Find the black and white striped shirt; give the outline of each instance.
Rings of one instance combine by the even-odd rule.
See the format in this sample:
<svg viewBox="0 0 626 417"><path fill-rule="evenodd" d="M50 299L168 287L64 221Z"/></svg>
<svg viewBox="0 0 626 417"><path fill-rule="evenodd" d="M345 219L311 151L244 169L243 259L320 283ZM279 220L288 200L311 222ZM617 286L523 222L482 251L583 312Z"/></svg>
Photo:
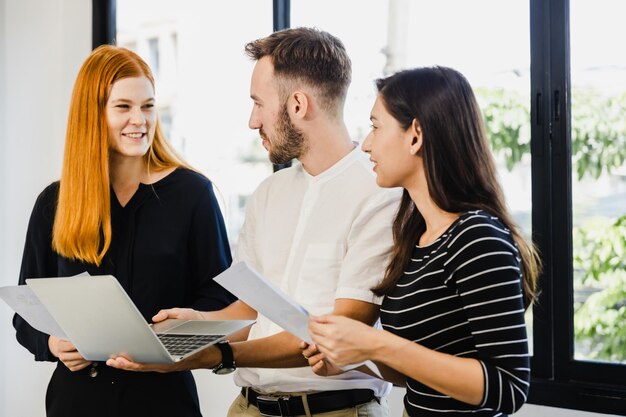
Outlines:
<svg viewBox="0 0 626 417"><path fill-rule="evenodd" d="M478 359L483 368L485 383L485 396L479 406L469 405L442 394L412 379L407 379L407 394L404 401L409 416L433 416L443 414L489 416L504 416L517 410L527 399L530 375L529 357L521 283L521 259L510 232L499 219L483 211L463 213L438 240L426 246L416 246L405 272L392 292L384 298L381 308L381 319L384 329L434 350L457 356Z"/></svg>

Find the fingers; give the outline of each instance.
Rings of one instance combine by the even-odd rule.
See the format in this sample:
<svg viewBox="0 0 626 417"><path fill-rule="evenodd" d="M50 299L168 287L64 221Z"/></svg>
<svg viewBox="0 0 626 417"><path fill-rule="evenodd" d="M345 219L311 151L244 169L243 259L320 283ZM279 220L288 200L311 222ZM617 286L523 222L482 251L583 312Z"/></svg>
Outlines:
<svg viewBox="0 0 626 417"><path fill-rule="evenodd" d="M315 348L316 349L308 349L308 351L303 351L303 355L305 359L307 359L309 366L311 366L324 359L325 357L324 355Z"/></svg>
<svg viewBox="0 0 626 417"><path fill-rule="evenodd" d="M321 376L326 376L327 372L325 371L326 365L324 361L320 361L311 366L311 368L314 373Z"/></svg>
<svg viewBox="0 0 626 417"><path fill-rule="evenodd" d="M60 340L58 337L50 335L48 339L48 346L51 353L56 357L58 357L58 347L57 347Z"/></svg>
<svg viewBox="0 0 626 417"><path fill-rule="evenodd" d="M328 376L328 364L325 360L324 354L318 352L318 353L312 355L307 358L309 366L310 366L312 371L316 374L320 376Z"/></svg>
<svg viewBox="0 0 626 417"><path fill-rule="evenodd" d="M85 368L90 365L93 361L86 360L76 349L72 343L68 341L61 340L58 345L59 346L58 357L61 362L69 369L73 372L75 372Z"/></svg>
<svg viewBox="0 0 626 417"><path fill-rule="evenodd" d="M72 343L66 340L58 338L54 336L50 336L48 342L50 350L70 371L75 372L85 368L91 364L92 362L85 359L82 356L76 349Z"/></svg>
<svg viewBox="0 0 626 417"><path fill-rule="evenodd" d="M177 314L176 310L179 310L176 308L172 308L174 309L169 309L161 310L155 315L152 317L152 321L156 323L164 320L170 318L177 318L178 314Z"/></svg>
<svg viewBox="0 0 626 417"><path fill-rule="evenodd" d="M316 323L323 324L341 324L346 322L350 322L359 321L342 315L328 314L330 315L314 316L310 316L309 321L312 321Z"/></svg>
<svg viewBox="0 0 626 417"><path fill-rule="evenodd" d="M199 320L204 320L203 313L190 308L173 308L169 309L160 310L152 319L154 323L169 319Z"/></svg>
<svg viewBox="0 0 626 417"><path fill-rule="evenodd" d="M118 369L141 372L148 372L152 371L159 372L169 372L176 369L166 366L168 365L150 364L142 364L134 362L124 357L119 356L117 357L108 359L105 363L109 366Z"/></svg>
<svg viewBox="0 0 626 417"><path fill-rule="evenodd" d="M76 351L76 349L72 343L68 341L54 336L50 336L48 340L48 345L50 350L56 358L60 358L61 355L66 352Z"/></svg>
<svg viewBox="0 0 626 417"><path fill-rule="evenodd" d="M326 325L325 323L321 323L317 321L311 320L309 320L308 325L308 329L310 334L314 339L316 336L320 336L323 335L325 329L324 329Z"/></svg>
<svg viewBox="0 0 626 417"><path fill-rule="evenodd" d="M321 347L328 348L328 346L333 344L332 330L323 327L327 325L320 325L310 324L309 329L311 336L315 344L314 345L317 351L322 351ZM323 326L319 328L319 329L315 326Z"/></svg>
<svg viewBox="0 0 626 417"><path fill-rule="evenodd" d="M306 352L308 350L309 346L309 345L307 342L303 341L301 341L298 346L298 347L302 352L303 357L308 360L308 356Z"/></svg>
<svg viewBox="0 0 626 417"><path fill-rule="evenodd" d="M316 344L309 344L305 342L301 342L299 345L303 355L314 373L320 376L325 376L338 375L344 372L343 370L332 363L332 358L326 354L330 352Z"/></svg>
<svg viewBox="0 0 626 417"><path fill-rule="evenodd" d="M92 361L88 361L84 360L86 361L81 361L72 368L70 368L73 372L78 371L83 369L86 368L92 364Z"/></svg>
<svg viewBox="0 0 626 417"><path fill-rule="evenodd" d="M313 321L313 322L322 324L326 323L330 323L333 322L336 316L332 315L323 315L321 316L310 316L309 321Z"/></svg>
<svg viewBox="0 0 626 417"><path fill-rule="evenodd" d="M316 344L309 344L303 341L299 343L299 347L302 351L302 354L305 359L307 359L309 366L313 367L319 362L323 361L324 356L317 348Z"/></svg>
<svg viewBox="0 0 626 417"><path fill-rule="evenodd" d="M106 361L107 366L119 369L126 370L139 371L143 371L144 365L133 362L123 357L119 356L120 357L111 358Z"/></svg>
<svg viewBox="0 0 626 417"><path fill-rule="evenodd" d="M346 364L342 359L335 349L324 346L325 345L318 344L317 347L319 352L320 358L325 362L330 362L337 365L342 366Z"/></svg>
<svg viewBox="0 0 626 417"><path fill-rule="evenodd" d="M331 315L326 315L324 316L311 316L308 322L309 333L313 336L326 336L334 331L337 323L342 321L346 317Z"/></svg>
<svg viewBox="0 0 626 417"><path fill-rule="evenodd" d="M312 371L316 374L320 376L328 376L339 375L345 372L339 367L330 361L326 358L319 360L313 364L311 366ZM315 360L324 357L320 354L315 356Z"/></svg>
<svg viewBox="0 0 626 417"><path fill-rule="evenodd" d="M326 357L323 353L319 353L319 352L316 354L314 354L310 356L307 358L309 365L310 366L312 367L316 365L317 363L322 362L323 362Z"/></svg>
<svg viewBox="0 0 626 417"><path fill-rule="evenodd" d="M321 344L317 344L317 349L319 353L324 355L326 357L331 357L328 355L332 355L332 351L331 351L325 347Z"/></svg>
<svg viewBox="0 0 626 417"><path fill-rule="evenodd" d="M65 363L71 361L85 361L85 360L79 352L75 350L71 351L65 351L60 353L58 357L61 361Z"/></svg>
<svg viewBox="0 0 626 417"><path fill-rule="evenodd" d="M63 361L63 363L70 371L75 372L83 369L89 366L93 362L82 359L84 360L81 360Z"/></svg>
<svg viewBox="0 0 626 417"><path fill-rule="evenodd" d="M317 348L315 344L311 344L311 345L306 344L306 346L302 351L303 356L307 359L316 354L319 353Z"/></svg>

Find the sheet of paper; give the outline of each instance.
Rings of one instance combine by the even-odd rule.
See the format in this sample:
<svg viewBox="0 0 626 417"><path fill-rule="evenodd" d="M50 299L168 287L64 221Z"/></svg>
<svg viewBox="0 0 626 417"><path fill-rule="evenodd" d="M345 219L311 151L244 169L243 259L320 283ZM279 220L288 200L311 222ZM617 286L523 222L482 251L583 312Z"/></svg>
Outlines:
<svg viewBox="0 0 626 417"><path fill-rule="evenodd" d="M6 302L9 306L23 318L34 328L44 333L56 336L63 339L67 339L66 335L45 307L40 301L28 285L22 285L18 286L8 286L0 288L0 298Z"/></svg>
<svg viewBox="0 0 626 417"><path fill-rule="evenodd" d="M313 343L307 325L309 313L277 286L252 268L244 262L238 262L213 279L240 299L284 329L308 343ZM380 377L380 372L374 363L369 361L342 368L347 371L363 364Z"/></svg>
<svg viewBox="0 0 626 417"><path fill-rule="evenodd" d="M213 279L240 299L284 329L295 335L308 343L312 343L307 327L309 313L273 283L252 269L244 262L238 262Z"/></svg>

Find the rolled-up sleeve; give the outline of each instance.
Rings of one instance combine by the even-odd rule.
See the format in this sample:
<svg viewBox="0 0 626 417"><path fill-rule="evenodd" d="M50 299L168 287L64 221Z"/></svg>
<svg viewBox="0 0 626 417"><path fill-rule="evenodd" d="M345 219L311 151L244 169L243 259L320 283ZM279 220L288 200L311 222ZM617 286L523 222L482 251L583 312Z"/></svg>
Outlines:
<svg viewBox="0 0 626 417"><path fill-rule="evenodd" d="M388 264L393 242L392 229L393 220L398 208L400 192L397 188L376 194L362 209L353 222L347 241L347 250L343 260L335 298L348 298L378 304L382 303L382 297L375 296L371 291L383 278Z"/></svg>

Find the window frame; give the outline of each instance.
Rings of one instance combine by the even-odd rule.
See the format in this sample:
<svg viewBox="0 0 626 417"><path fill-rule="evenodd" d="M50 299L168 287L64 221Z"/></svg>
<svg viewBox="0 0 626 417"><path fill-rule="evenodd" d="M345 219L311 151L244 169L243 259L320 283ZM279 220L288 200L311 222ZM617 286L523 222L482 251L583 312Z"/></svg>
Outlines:
<svg viewBox="0 0 626 417"><path fill-rule="evenodd" d="M531 111L532 219L533 236L542 256L544 271L540 279L540 294L533 313L534 354L532 360L532 377L529 403L594 412L623 414L626 409L626 365L578 360L574 359L574 299L572 222L571 105L569 0L530 0L531 26Z"/></svg>
<svg viewBox="0 0 626 417"><path fill-rule="evenodd" d="M528 403L591 412L620 414L626 411L626 365L574 360L574 309L572 226L571 119L570 43L569 34L569 0L529 0L531 51L531 161L532 183L532 233L544 263L544 270L540 280L541 291L533 312L534 354L532 358L532 377ZM116 24L116 0L93 0L93 47L115 42ZM273 5L273 31L290 27L290 0L271 0ZM277 171L285 166L274 166Z"/></svg>

